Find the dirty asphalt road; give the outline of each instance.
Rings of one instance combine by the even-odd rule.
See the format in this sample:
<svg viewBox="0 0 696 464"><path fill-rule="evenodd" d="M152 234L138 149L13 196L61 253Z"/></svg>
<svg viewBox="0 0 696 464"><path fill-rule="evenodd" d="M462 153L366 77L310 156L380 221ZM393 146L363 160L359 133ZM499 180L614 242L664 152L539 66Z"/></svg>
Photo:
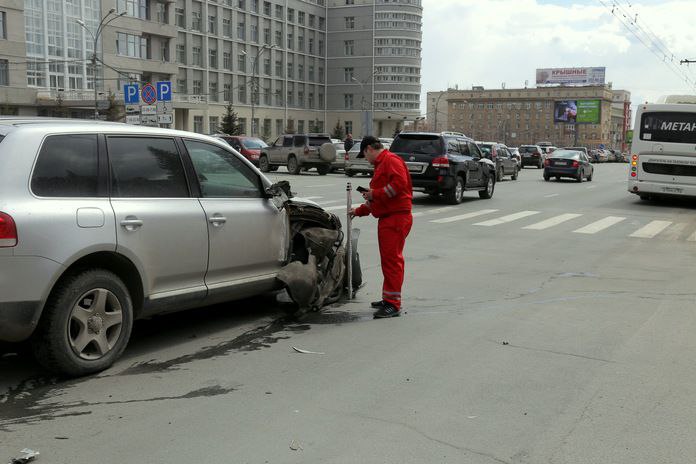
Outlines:
<svg viewBox="0 0 696 464"><path fill-rule="evenodd" d="M44 374L20 347L0 346L0 461L16 455L24 446L41 451L39 462L72 464L137 462L334 463L664 463L689 462L696 453L694 395L696 391L696 340L694 246L696 208L687 203L645 203L625 192L626 165L598 165L593 183L542 182L540 170L524 169L518 181L500 182L493 200L481 200L471 191L462 205L451 208L419 194L416 199L414 227L407 243L406 315L398 319L373 321L368 305L381 294L375 220L361 219L355 224L362 229L360 249L366 284L355 302L337 305L299 321L288 320L272 295L138 322L125 356L111 369L94 377L66 381ZM272 178L290 177L294 190L342 214L346 178L340 175L291 177L277 172ZM355 177L352 185L367 185L367 178ZM325 354L299 354L293 347Z"/></svg>

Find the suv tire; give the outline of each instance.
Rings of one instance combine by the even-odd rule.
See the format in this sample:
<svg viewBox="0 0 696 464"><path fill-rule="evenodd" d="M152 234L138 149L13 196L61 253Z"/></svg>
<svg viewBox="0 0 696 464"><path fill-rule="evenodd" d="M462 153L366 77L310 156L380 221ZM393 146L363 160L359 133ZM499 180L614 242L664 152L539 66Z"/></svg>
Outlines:
<svg viewBox="0 0 696 464"><path fill-rule="evenodd" d="M492 198L494 192L495 186L495 177L493 172L491 171L488 175L486 187L484 190L479 191L480 198L484 199L488 199Z"/></svg>
<svg viewBox="0 0 696 464"><path fill-rule="evenodd" d="M263 172L265 173L270 171L270 164L267 156L265 154L260 156L258 163L259 163L259 169Z"/></svg>
<svg viewBox="0 0 696 464"><path fill-rule="evenodd" d="M32 348L37 361L49 370L72 376L82 376L101 371L111 366L124 350L130 337L133 323L133 305L128 289L120 278L111 272L103 269L91 269L79 272L62 279L53 290L47 302L36 331L32 339Z"/></svg>
<svg viewBox="0 0 696 464"><path fill-rule="evenodd" d="M355 174L356 173L350 170L346 170L345 173L346 176L349 177L353 177Z"/></svg>
<svg viewBox="0 0 696 464"><path fill-rule="evenodd" d="M502 166L498 168L496 174L496 181L502 181L504 175Z"/></svg>
<svg viewBox="0 0 696 464"><path fill-rule="evenodd" d="M321 176L327 175L331 170L331 166L329 165L321 165L316 167L317 171Z"/></svg>
<svg viewBox="0 0 696 464"><path fill-rule="evenodd" d="M538 169L542 169L544 167L544 163L543 160L540 160L537 166Z"/></svg>
<svg viewBox="0 0 696 464"><path fill-rule="evenodd" d="M288 158L287 163L287 168L289 173L294 175L298 175L301 171L301 167L298 162L296 157L294 155L290 155Z"/></svg>
<svg viewBox="0 0 696 464"><path fill-rule="evenodd" d="M519 167L515 166L514 171L511 177L512 180L516 180L518 179L519 171Z"/></svg>
<svg viewBox="0 0 696 464"><path fill-rule="evenodd" d="M465 182L462 176L457 176L456 179L454 188L447 190L443 193L445 200L448 204L459 204L463 201Z"/></svg>

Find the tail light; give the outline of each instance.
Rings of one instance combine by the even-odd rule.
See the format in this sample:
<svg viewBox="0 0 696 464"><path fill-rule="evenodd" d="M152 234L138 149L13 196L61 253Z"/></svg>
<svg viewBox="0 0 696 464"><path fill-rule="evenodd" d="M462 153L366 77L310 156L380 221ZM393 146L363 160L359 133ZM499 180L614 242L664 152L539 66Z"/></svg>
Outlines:
<svg viewBox="0 0 696 464"><path fill-rule="evenodd" d="M347 151L344 156L344 160L347 161L349 161L350 157L349 158L349 154Z"/></svg>
<svg viewBox="0 0 696 464"><path fill-rule="evenodd" d="M631 158L631 177L637 177L637 175L638 155L633 154Z"/></svg>
<svg viewBox="0 0 696 464"><path fill-rule="evenodd" d="M550 166L551 163L549 159L547 159L544 161L544 165L546 166Z"/></svg>
<svg viewBox="0 0 696 464"><path fill-rule="evenodd" d="M6 213L0 212L0 247L13 247L17 245L18 241L16 226L14 221L12 217Z"/></svg>
<svg viewBox="0 0 696 464"><path fill-rule="evenodd" d="M449 168L450 166L449 160L446 156L442 156L434 159L433 158L432 165L435 168Z"/></svg>
<svg viewBox="0 0 696 464"><path fill-rule="evenodd" d="M579 162L577 161L573 161L572 166L572 167L576 167L575 168L579 167Z"/></svg>

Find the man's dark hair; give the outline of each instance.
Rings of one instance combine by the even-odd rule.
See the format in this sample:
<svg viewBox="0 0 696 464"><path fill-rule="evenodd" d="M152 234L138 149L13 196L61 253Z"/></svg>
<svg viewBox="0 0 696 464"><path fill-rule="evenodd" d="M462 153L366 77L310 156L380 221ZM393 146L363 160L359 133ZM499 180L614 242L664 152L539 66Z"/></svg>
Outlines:
<svg viewBox="0 0 696 464"><path fill-rule="evenodd" d="M384 147L380 140L376 137L372 136L366 136L361 140L360 151L357 157L361 158L365 156L365 150L368 146L376 150L383 149Z"/></svg>

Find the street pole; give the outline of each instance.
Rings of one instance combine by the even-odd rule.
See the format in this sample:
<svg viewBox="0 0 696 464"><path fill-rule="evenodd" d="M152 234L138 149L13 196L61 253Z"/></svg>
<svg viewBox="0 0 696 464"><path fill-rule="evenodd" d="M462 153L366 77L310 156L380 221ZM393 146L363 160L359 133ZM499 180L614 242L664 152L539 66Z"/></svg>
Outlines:
<svg viewBox="0 0 696 464"><path fill-rule="evenodd" d="M257 52L252 65L252 74L251 97L251 136L255 136L255 129L257 129L254 124L255 115L255 111L256 97L258 93L258 60L263 52L268 49L268 50L277 48L277 45L273 44L273 45L264 44ZM244 51L243 54L247 54Z"/></svg>
<svg viewBox="0 0 696 464"><path fill-rule="evenodd" d="M351 182L348 182L346 187L347 199L346 240L347 240L346 247L346 268L348 291L348 300L352 300L353 293L352 278L352 219L351 215L352 203L352 187Z"/></svg>
<svg viewBox="0 0 696 464"><path fill-rule="evenodd" d="M434 124L434 132L438 132L438 120L439 106L439 102L442 96L443 96L445 92L441 92L437 98L434 111L435 111Z"/></svg>
<svg viewBox="0 0 696 464"><path fill-rule="evenodd" d="M85 23L82 19L77 19L76 22L86 31L90 34L93 40L93 52L91 60L92 74L94 93L94 119L97 120L99 115L98 104L97 97L98 99L97 88L97 47L99 38L104 29L113 21L125 15L125 11L118 14L110 19L107 19L113 14L115 14L116 10L115 8L111 8L108 13L101 18L95 33L92 33L87 27Z"/></svg>

